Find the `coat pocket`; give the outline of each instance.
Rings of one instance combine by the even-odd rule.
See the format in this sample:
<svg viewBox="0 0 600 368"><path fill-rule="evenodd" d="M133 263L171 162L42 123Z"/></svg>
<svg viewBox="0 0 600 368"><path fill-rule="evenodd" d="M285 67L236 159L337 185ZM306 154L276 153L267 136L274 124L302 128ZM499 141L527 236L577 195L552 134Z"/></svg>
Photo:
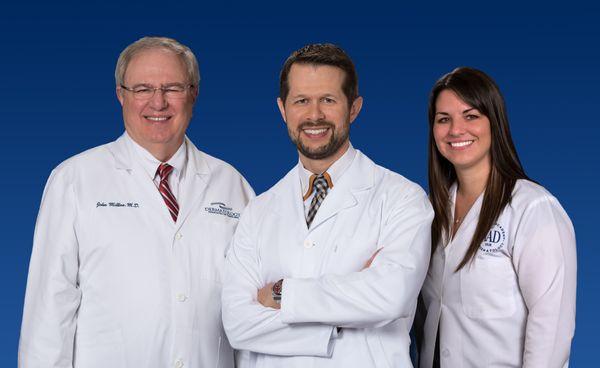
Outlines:
<svg viewBox="0 0 600 368"><path fill-rule="evenodd" d="M468 317L484 319L489 318L503 318L508 317L514 314L516 309L516 275L509 258L501 257L480 256L474 260L473 264L468 264L460 270L460 282L461 302L463 311Z"/></svg>
<svg viewBox="0 0 600 368"><path fill-rule="evenodd" d="M342 274L359 271L363 269L368 261L378 248L378 241L377 234L372 234L365 232L352 237L348 236L341 236L335 241L333 249L328 255L328 265L332 265L338 272Z"/></svg>

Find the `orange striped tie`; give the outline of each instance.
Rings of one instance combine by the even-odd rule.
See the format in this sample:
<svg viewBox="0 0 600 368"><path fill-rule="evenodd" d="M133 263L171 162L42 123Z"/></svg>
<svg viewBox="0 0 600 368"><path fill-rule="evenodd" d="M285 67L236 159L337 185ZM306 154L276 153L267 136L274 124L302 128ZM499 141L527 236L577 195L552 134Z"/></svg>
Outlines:
<svg viewBox="0 0 600 368"><path fill-rule="evenodd" d="M165 163L161 163L157 169L157 173L160 178L160 183L158 189L162 196L164 201L168 208L171 216L174 222L176 222L178 215L179 207L176 199L172 193L168 183L168 178L172 171L173 171L173 167Z"/></svg>

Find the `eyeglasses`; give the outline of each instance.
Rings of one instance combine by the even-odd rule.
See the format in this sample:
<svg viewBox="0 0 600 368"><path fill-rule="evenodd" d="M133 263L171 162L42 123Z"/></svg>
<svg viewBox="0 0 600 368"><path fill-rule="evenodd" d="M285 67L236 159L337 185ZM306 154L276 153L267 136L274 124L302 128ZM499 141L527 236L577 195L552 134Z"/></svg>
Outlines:
<svg viewBox="0 0 600 368"><path fill-rule="evenodd" d="M187 90L194 87L194 85L172 84L166 86L156 87L149 85L140 85L133 87L128 87L121 84L120 87L125 90L132 93L134 98L138 100L147 100L152 99L157 91L161 91L165 99L173 99L173 100L185 98Z"/></svg>

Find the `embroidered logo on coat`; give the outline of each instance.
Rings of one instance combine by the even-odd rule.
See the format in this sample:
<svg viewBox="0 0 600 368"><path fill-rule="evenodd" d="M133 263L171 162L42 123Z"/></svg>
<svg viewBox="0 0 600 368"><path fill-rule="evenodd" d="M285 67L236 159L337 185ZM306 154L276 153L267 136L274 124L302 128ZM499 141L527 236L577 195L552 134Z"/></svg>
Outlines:
<svg viewBox="0 0 600 368"><path fill-rule="evenodd" d="M210 207L205 207L205 211L212 214L217 214L225 216L236 219L240 217L240 213L238 212L234 212L231 207L227 207L224 203L220 202L212 202L211 204L210 202Z"/></svg>
<svg viewBox="0 0 600 368"><path fill-rule="evenodd" d="M484 239L479 248L482 251L486 253L493 253L500 252L504 245L506 238L505 230L500 224L496 223L490 230Z"/></svg>

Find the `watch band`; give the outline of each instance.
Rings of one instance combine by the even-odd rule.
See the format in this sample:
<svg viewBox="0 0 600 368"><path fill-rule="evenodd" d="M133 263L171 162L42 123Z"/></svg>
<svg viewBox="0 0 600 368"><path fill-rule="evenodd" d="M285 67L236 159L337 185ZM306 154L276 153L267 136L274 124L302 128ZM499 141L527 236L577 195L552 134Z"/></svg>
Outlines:
<svg viewBox="0 0 600 368"><path fill-rule="evenodd" d="M282 287L283 279L281 279L272 285L272 296L273 300L277 303L279 303L281 302L282 294Z"/></svg>

